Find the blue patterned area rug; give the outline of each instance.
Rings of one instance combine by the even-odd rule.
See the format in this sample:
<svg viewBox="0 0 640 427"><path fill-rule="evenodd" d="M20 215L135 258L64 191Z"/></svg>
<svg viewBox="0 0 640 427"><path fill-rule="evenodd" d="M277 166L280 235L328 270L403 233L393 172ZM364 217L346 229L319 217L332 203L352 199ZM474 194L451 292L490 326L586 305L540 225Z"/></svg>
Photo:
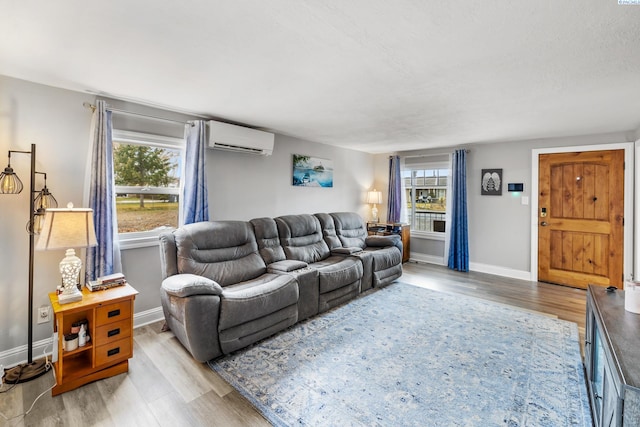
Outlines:
<svg viewBox="0 0 640 427"><path fill-rule="evenodd" d="M592 426L578 341L577 324L473 298L437 292L401 283L395 284L362 296L347 304L300 323L283 332L229 356L209 362L210 366L250 401L275 426L503 426Z"/></svg>

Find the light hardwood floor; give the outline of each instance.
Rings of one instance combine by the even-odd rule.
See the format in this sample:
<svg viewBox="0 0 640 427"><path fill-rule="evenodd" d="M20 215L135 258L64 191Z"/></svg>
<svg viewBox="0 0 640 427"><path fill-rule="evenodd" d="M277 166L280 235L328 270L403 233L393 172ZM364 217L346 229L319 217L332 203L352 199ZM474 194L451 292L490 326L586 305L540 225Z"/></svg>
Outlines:
<svg viewBox="0 0 640 427"><path fill-rule="evenodd" d="M236 391L204 364L194 361L171 332L161 332L162 321L134 330L134 356L130 361L130 372L90 384L55 397L47 391L27 416L17 416L27 410L37 396L55 383L51 373L34 381L17 386L9 392L0 394L0 412L13 419L6 421L0 416L0 427L11 426L269 426L268 422ZM401 281L430 289L475 297L539 312L579 324L581 344L584 334L586 291L561 286L510 279L479 273L459 273L437 266L426 264L406 263Z"/></svg>

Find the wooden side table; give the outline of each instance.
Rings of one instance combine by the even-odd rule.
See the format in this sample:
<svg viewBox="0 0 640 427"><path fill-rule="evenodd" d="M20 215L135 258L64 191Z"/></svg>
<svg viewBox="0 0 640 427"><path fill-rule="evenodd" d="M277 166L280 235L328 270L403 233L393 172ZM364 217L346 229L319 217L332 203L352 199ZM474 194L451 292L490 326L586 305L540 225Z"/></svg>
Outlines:
<svg viewBox="0 0 640 427"><path fill-rule="evenodd" d="M123 373L128 371L128 359L133 356L133 322L134 300L138 292L131 286L127 284L105 290L92 292L83 287L83 297L81 301L60 305L55 291L49 295L54 314L54 332L58 332L58 348L53 350L58 352L58 359L54 364L57 384L52 390L53 396L69 391L91 382ZM70 333L72 324L87 319L90 340L86 345L70 351L64 350L64 336Z"/></svg>
<svg viewBox="0 0 640 427"><path fill-rule="evenodd" d="M389 235L396 234L400 235L403 246L402 262L404 263L410 260L410 224L401 224L399 229L393 224L368 222L367 225L368 235ZM395 227L397 231L393 231Z"/></svg>

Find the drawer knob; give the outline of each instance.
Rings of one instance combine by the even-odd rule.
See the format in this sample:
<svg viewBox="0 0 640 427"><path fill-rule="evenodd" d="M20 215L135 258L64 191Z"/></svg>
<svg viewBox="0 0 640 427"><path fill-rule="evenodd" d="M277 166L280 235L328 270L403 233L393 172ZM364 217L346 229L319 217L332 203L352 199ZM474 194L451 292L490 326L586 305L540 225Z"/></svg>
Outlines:
<svg viewBox="0 0 640 427"><path fill-rule="evenodd" d="M113 337L111 336L119 335L120 333L120 328L115 328L117 329L113 329L109 331L108 332L108 337Z"/></svg>
<svg viewBox="0 0 640 427"><path fill-rule="evenodd" d="M116 348L109 350L108 349L107 355L109 356L113 356L119 353L120 351L120 347L116 347Z"/></svg>
<svg viewBox="0 0 640 427"><path fill-rule="evenodd" d="M120 315L120 309L116 309L108 312L108 316L109 318L114 317Z"/></svg>

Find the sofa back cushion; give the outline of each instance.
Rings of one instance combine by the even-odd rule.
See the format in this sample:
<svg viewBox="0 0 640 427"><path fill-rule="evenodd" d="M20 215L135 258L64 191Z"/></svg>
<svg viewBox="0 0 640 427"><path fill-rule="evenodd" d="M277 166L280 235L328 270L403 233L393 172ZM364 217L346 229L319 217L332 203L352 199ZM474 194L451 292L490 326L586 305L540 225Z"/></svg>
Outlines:
<svg viewBox="0 0 640 427"><path fill-rule="evenodd" d="M351 212L338 212L330 214L334 221L336 234L344 247L357 247L364 248L367 246L365 242L367 235L366 227L364 221L358 214Z"/></svg>
<svg viewBox="0 0 640 427"><path fill-rule="evenodd" d="M253 227L260 255L261 255L267 265L287 259L280 243L277 226L275 220L271 218L257 218L250 221Z"/></svg>
<svg viewBox="0 0 640 427"><path fill-rule="evenodd" d="M323 237L329 248L331 250L342 247L342 244L339 238L337 237L333 218L330 214L324 213L316 213L315 216L319 220L323 236Z"/></svg>
<svg viewBox="0 0 640 427"><path fill-rule="evenodd" d="M287 259L293 259L305 262L309 264L323 260L330 256L330 250L323 238L322 232L319 221L315 216L308 214L301 214L299 215L288 215L275 218L280 238L280 242Z"/></svg>
<svg viewBox="0 0 640 427"><path fill-rule="evenodd" d="M223 286L253 279L266 272L266 265L258 252L258 248L253 229L250 223L241 221L215 221L189 224L175 230L174 234L177 251L177 265L178 273L187 273L203 276L215 281Z"/></svg>

